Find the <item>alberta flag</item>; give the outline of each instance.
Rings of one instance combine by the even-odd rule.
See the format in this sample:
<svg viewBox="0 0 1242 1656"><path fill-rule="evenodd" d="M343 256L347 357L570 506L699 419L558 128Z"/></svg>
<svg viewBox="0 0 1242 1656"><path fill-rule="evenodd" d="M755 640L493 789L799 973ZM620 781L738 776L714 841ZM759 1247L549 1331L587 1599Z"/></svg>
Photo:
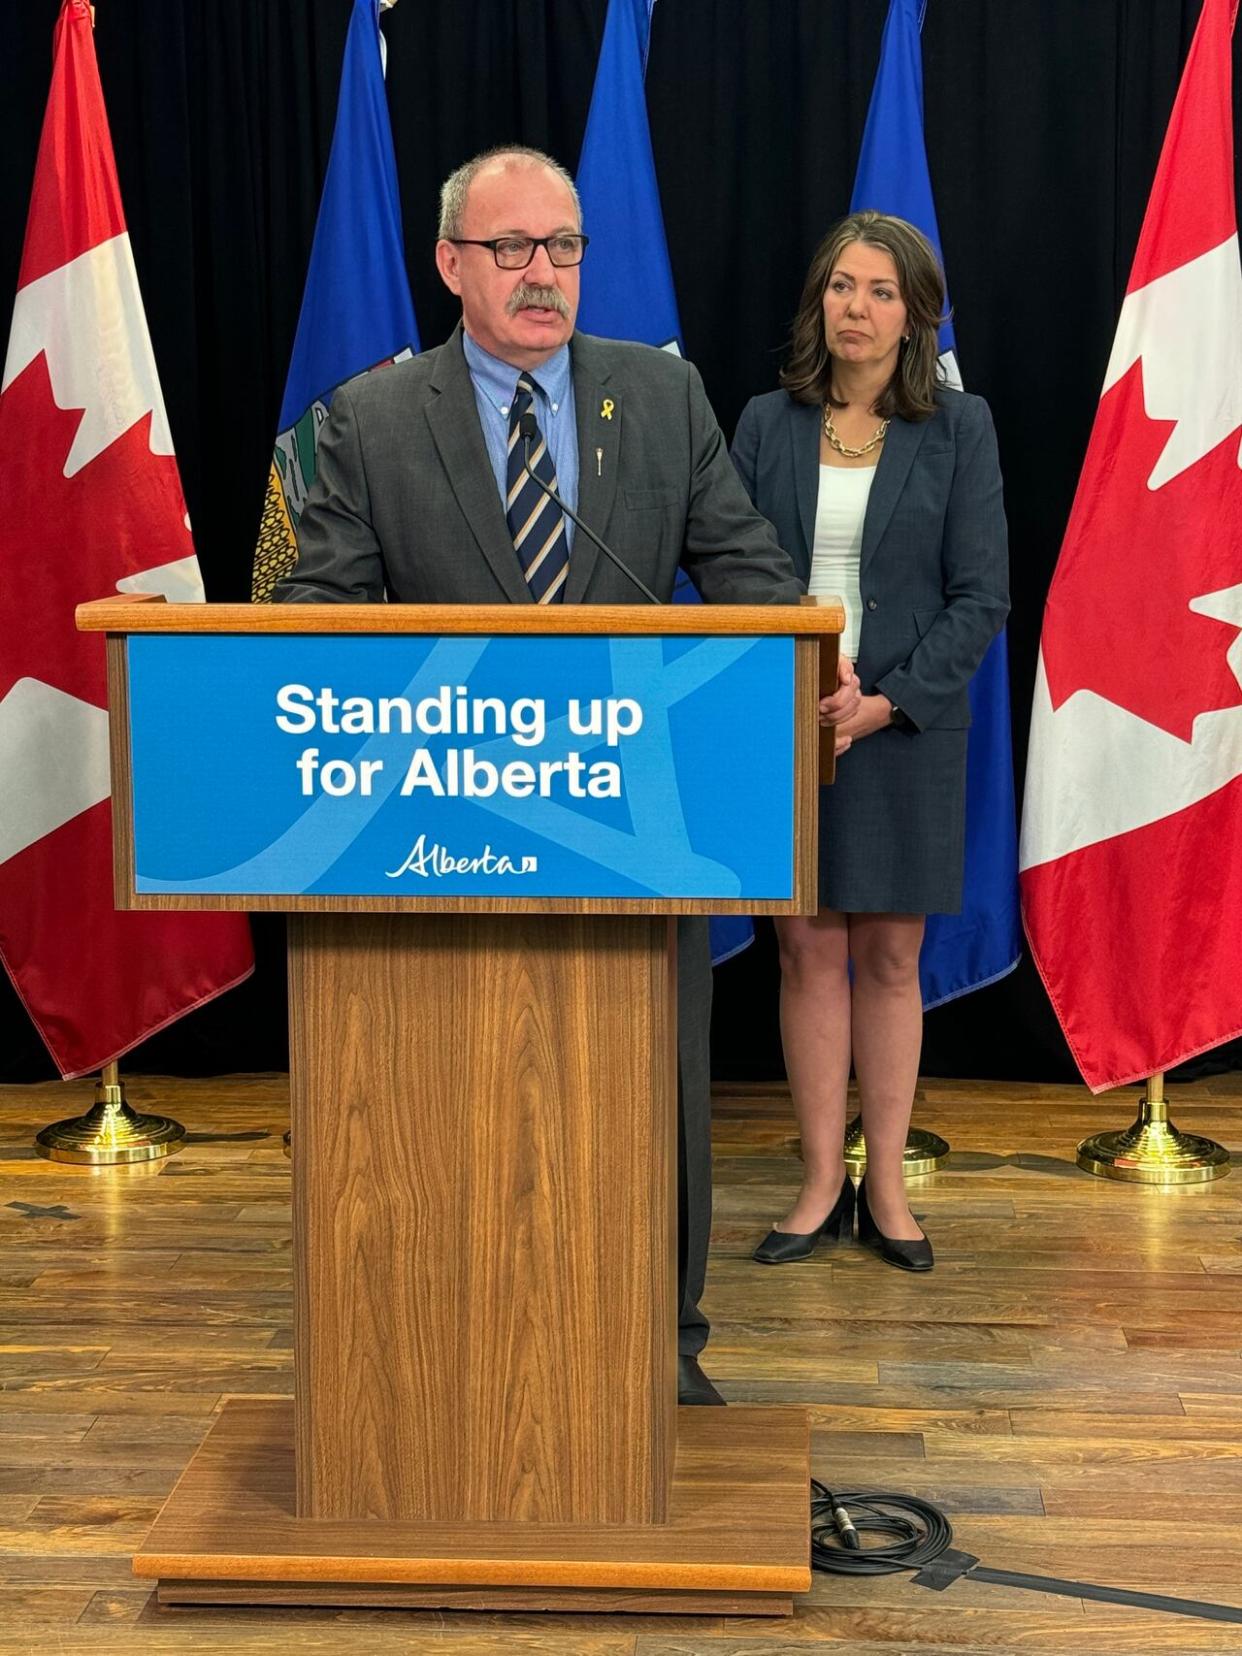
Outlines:
<svg viewBox="0 0 1242 1656"><path fill-rule="evenodd" d="M961 914L929 916L919 968L924 1006L929 1009L1003 977L1017 965L1021 952L1017 867L1017 840L1013 780L1006 639L1003 631L992 643L969 688L972 720L968 746L965 876ZM924 138L921 28L927 0L890 0L850 210L874 209L907 219L921 230L941 253ZM941 330L941 362L948 385L961 388L952 323L947 320Z"/></svg>
<svg viewBox="0 0 1242 1656"><path fill-rule="evenodd" d="M416 353L419 343L405 265L395 160L385 90L378 0L355 0L345 49L336 123L274 450L253 567L252 598L269 602L275 583L296 564L296 528L316 470L317 437L336 387L361 372Z"/></svg>
<svg viewBox="0 0 1242 1656"><path fill-rule="evenodd" d="M645 343L682 355L681 330L663 222L646 106L644 80L654 0L610 0L577 178L591 249L583 268L578 325L585 333ZM742 915L711 920L712 963L719 964L748 945L754 936L750 920ZM674 597L680 602L698 602L697 592L682 571Z"/></svg>

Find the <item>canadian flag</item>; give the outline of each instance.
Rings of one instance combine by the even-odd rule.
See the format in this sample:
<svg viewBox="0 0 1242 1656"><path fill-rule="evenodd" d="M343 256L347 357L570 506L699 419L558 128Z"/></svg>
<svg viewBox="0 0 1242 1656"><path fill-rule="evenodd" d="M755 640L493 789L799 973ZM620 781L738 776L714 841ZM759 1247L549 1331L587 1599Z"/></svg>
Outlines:
<svg viewBox="0 0 1242 1656"><path fill-rule="evenodd" d="M86 0L64 0L55 29L53 75L40 146L0 400L0 958L65 1077L97 1070L161 1027L245 978L254 969L248 922L239 916L118 913L113 908L105 663L102 637L74 630L77 603L132 590L202 600L202 588L124 220Z"/></svg>
<svg viewBox="0 0 1242 1656"><path fill-rule="evenodd" d="M1078 1066L1094 1092L1159 1072L1242 1032L1242 284L1234 195L1230 44L1238 0L1205 0L1162 151L1076 497L1046 606L1033 711L1020 859L1023 911L1031 950Z"/></svg>

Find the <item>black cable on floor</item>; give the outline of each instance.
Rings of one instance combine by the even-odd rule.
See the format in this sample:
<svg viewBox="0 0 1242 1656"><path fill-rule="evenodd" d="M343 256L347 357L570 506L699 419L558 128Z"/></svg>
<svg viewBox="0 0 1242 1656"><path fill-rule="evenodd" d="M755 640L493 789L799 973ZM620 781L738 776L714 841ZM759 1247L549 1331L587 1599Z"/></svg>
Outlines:
<svg viewBox="0 0 1242 1656"><path fill-rule="evenodd" d="M1242 1608L1065 1579L987 1568L975 1556L952 1550L953 1532L948 1518L933 1504L914 1496L880 1492L832 1491L816 1479L811 1479L811 1562L813 1570L848 1575L885 1575L914 1569L914 1584L942 1591L961 1579L1242 1625ZM867 1537L881 1538L869 1544Z"/></svg>
<svg viewBox="0 0 1242 1656"><path fill-rule="evenodd" d="M952 1543L953 1531L948 1519L935 1505L913 1496L878 1492L831 1491L816 1479L811 1479L811 1567L827 1572L854 1575L879 1575L920 1568L938 1558ZM873 1544L864 1539L871 1536L884 1538Z"/></svg>

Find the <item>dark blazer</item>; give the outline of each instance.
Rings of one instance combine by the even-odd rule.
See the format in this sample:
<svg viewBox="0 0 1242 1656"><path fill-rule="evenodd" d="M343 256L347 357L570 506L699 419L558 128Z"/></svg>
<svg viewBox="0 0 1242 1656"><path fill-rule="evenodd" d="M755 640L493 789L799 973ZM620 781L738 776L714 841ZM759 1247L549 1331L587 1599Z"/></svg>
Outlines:
<svg viewBox="0 0 1242 1656"><path fill-rule="evenodd" d="M863 606L856 667L864 693L881 692L901 708L918 729L967 727L970 721L967 687L990 642L1003 624L1009 608L1007 534L995 438L989 410L982 398L946 389L938 393L936 414L922 423L893 419L883 445L864 520L860 573ZM780 542L792 555L803 585L809 581L819 480L820 409L778 391L754 398L742 412L731 453L750 498L774 526Z"/></svg>
<svg viewBox="0 0 1242 1656"><path fill-rule="evenodd" d="M275 593L277 600L364 602L385 598L416 603L533 602L510 536L480 423L459 330L445 344L406 361L357 377L337 390L319 439L316 477L298 528L299 562ZM789 557L738 481L696 369L668 351L574 334L571 349L579 450L579 514L662 599L671 598L679 564L684 565L705 599L716 602L796 603L801 590ZM644 601L632 583L579 530L573 540L565 602L627 603Z"/></svg>

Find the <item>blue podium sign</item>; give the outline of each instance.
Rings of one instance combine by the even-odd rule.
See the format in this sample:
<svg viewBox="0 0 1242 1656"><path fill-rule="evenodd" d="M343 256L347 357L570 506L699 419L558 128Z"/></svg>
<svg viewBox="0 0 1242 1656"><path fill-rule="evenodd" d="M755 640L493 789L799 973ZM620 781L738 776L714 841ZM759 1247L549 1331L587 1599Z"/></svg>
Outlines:
<svg viewBox="0 0 1242 1656"><path fill-rule="evenodd" d="M793 897L794 642L791 637L665 636L151 635L128 638L135 884L137 894L257 894L403 898L461 897L787 900Z"/></svg>

